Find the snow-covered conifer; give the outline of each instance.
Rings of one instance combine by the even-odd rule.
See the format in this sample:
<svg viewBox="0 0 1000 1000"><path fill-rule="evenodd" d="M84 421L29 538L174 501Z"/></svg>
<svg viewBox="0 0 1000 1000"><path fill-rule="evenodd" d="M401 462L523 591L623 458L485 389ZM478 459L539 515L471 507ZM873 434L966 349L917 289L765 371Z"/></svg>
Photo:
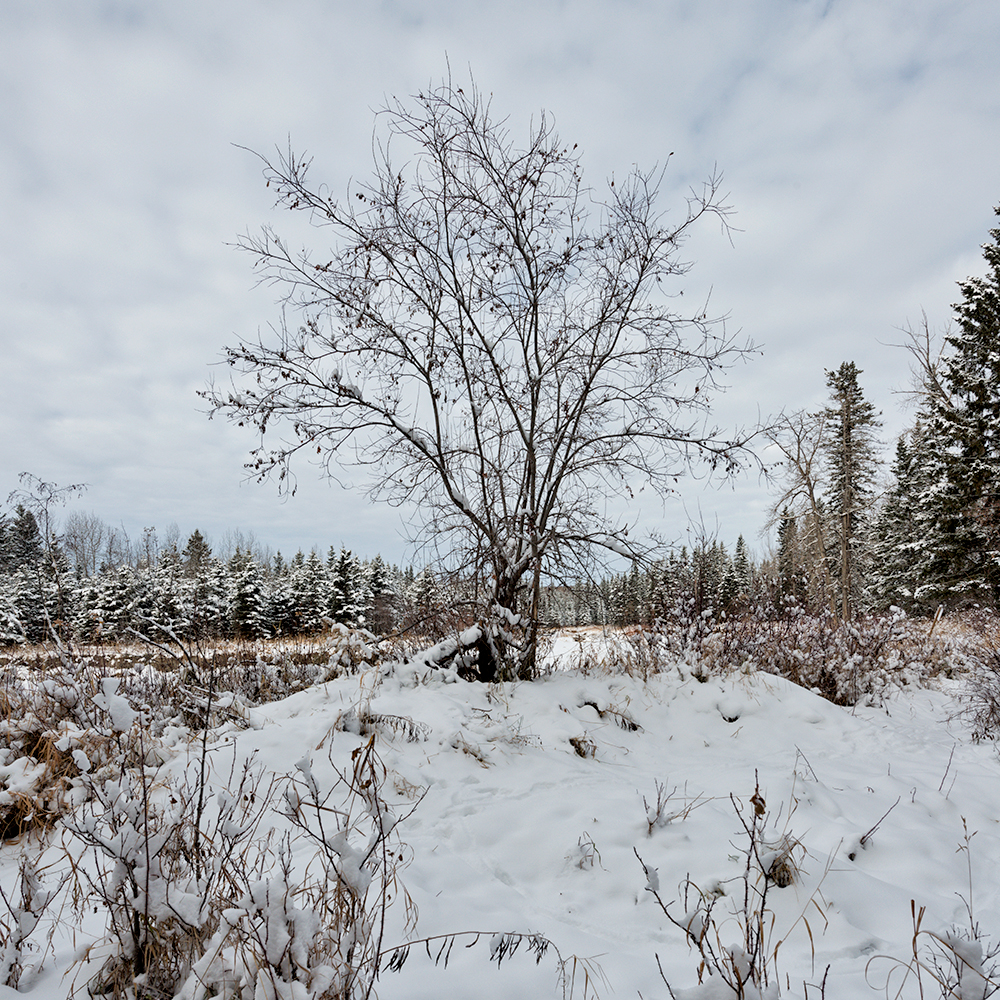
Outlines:
<svg viewBox="0 0 1000 1000"><path fill-rule="evenodd" d="M229 563L231 592L230 603L230 620L233 633L238 638L256 639L270 634L270 627L266 618L264 598L260 568L250 552L238 550Z"/></svg>
<svg viewBox="0 0 1000 1000"><path fill-rule="evenodd" d="M990 231L991 241L982 247L989 273L959 282L962 300L954 305L956 326L945 336L946 353L940 364L940 386L925 385L926 432L931 445L926 449L925 488L920 500L925 511L924 546L919 566L920 579L919 596L927 603L985 599L995 603L1000 597L1000 227Z"/></svg>

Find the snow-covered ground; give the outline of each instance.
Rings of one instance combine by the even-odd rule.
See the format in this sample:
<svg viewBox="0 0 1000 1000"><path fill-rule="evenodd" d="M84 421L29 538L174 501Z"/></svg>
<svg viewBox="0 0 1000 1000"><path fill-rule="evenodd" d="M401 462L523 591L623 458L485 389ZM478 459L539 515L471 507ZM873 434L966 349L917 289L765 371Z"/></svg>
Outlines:
<svg viewBox="0 0 1000 1000"><path fill-rule="evenodd" d="M890 996L900 984L900 967L912 957L912 905L925 908L923 930L942 931L968 922L965 901L971 902L983 934L1000 936L1000 762L993 744L974 744L959 714L961 683L895 693L883 707L846 710L772 675L737 674L700 681L676 666L648 679L564 669L535 682L491 686L453 681L442 671L421 680L412 667L347 676L250 711L251 728L222 727L209 754L215 782L228 782L233 763L252 755L261 774L296 775L295 763L309 757L321 782L335 766L349 771L352 752L367 742L344 717L351 709L414 720L419 736L398 723L378 725L377 750L388 771L383 794L402 812L417 806L397 830L405 863L398 875L420 913L413 937L464 931L541 933L577 964L576 996L582 996L584 968L601 996L666 998L656 959L679 998L698 983L698 957L656 904L636 852L658 880L660 896L679 919L685 910L677 889L687 877L704 891L724 892L714 910L724 945L738 938L737 921L723 919L726 908L741 900L747 838L736 809L750 817L755 788L766 803L766 841L794 838L803 849L794 883L768 889L781 997L804 997L803 982L819 983L828 964L827 998L877 996L892 973ZM384 972L377 988L380 997L559 997L563 989L551 951L538 965L525 949L495 968L485 941L467 950L460 938L445 969L414 950L400 973ZM74 957L101 931L97 914L77 926L67 905L44 968L21 983L38 1000L61 1000L70 990ZM4 846L0 874L5 891L12 892L20 844ZM669 822L650 823L659 788L672 796L662 814L683 813ZM403 906L389 909L386 945L403 933ZM181 743L166 770L184 767L198 747ZM725 997L714 985L691 996ZM901 995L918 996L913 978Z"/></svg>

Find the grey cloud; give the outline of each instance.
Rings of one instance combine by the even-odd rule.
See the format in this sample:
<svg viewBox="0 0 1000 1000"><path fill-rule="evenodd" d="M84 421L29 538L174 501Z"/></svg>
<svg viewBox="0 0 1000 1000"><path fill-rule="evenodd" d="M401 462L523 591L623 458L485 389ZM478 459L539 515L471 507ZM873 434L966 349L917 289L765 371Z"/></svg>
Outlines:
<svg viewBox="0 0 1000 1000"><path fill-rule="evenodd" d="M277 320L272 292L254 287L249 262L227 246L239 232L270 220L301 238L322 239L273 214L257 161L233 142L266 152L288 141L315 154L315 173L337 193L369 171L373 111L389 95L411 93L444 74L446 53L458 78L470 66L516 132L547 107L566 141L580 143L589 182L674 155L665 177L664 206L677 211L688 188L719 163L738 212L732 246L715 228L698 233L687 248L696 265L685 284L687 301L704 298L767 349L764 359L734 371L717 413L722 424L752 420L761 409L815 407L824 395L823 367L857 360L869 395L887 412L887 438L909 418L895 412L891 389L905 381L905 358L890 347L897 327L926 307L935 326L946 321L956 278L975 270L997 191L1000 10L994 3L912 2L636 2L382 3L151 0L90 4L10 0L0 8L0 214L10 224L0 235L0 471L0 496L22 468L53 480L92 482L85 504L106 518L219 532L239 525L283 550L335 541L372 554L397 533L398 519L300 469L301 495L282 505L272 486L240 485L250 435L203 418L195 392L211 376L223 345ZM767 492L748 481L701 498L702 512L723 511L726 533L756 533ZM646 519L680 525L685 515L680 505L647 508Z"/></svg>

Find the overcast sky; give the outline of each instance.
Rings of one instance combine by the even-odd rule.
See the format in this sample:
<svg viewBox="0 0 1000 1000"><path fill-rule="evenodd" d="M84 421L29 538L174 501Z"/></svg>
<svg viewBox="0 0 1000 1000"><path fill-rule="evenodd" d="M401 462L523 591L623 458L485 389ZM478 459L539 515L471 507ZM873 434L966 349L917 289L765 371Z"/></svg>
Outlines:
<svg viewBox="0 0 1000 1000"><path fill-rule="evenodd" d="M370 173L373 109L442 78L448 59L457 75L472 73L517 134L546 108L567 144L579 143L588 182L671 158L661 206L682 210L684 193L719 166L736 213L732 244L710 223L686 247L696 266L684 282L689 295L711 294L714 308L763 347L763 357L731 373L732 388L716 409L723 424L752 422L759 412L823 406L826 370L855 360L866 396L884 411L886 449L910 418L892 392L908 382L898 328L926 312L933 328L947 324L958 278L984 271L981 250L1000 198L1000 3L990 0L508 0L503 3L299 0L2 0L0 24L0 501L25 470L53 482L90 484L79 508L135 534L176 523L183 539L196 528L216 540L237 527L283 553L341 543L366 556L407 559L400 512L379 508L299 467L299 495L282 503L274 486L243 481L251 433L206 418L196 394L216 370L222 347L276 319L273 290L254 288L249 259L231 248L237 234L270 221L281 227L256 160L235 144L267 152L288 142L314 155L313 177L339 192ZM713 492L682 484L683 501L649 505L637 516L674 538L698 515L730 543L741 531L759 551L769 493L753 476Z"/></svg>

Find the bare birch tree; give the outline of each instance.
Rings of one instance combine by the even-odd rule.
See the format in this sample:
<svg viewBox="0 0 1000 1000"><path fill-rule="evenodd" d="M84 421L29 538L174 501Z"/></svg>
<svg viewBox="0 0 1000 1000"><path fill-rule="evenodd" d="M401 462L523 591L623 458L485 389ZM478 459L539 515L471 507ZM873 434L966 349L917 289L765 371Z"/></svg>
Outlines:
<svg viewBox="0 0 1000 1000"><path fill-rule="evenodd" d="M686 316L676 311L677 279L689 270L680 248L690 228L707 216L725 222L728 210L714 175L674 219L656 207L662 169L610 181L602 198L584 186L577 152L562 145L544 113L521 148L476 88L461 89L449 80L406 103L392 102L379 115L373 178L339 200L309 178L310 159L290 151L264 161L264 174L281 207L305 212L331 246L319 252L296 251L270 226L238 243L253 256L261 281L278 285L284 307L277 329L227 350L233 385L207 390L212 412L256 428L261 437L248 468L261 479L275 473L284 489L294 489L288 463L299 453L310 455L329 476L345 464L369 471L369 496L395 504L414 504L430 533L485 590L486 602L504 620L522 627L517 661L502 658L505 672L533 675L539 593L547 575L572 579L601 551L639 558L644 546L606 508L643 486L665 496L696 462L728 474L752 459L745 431L724 437L709 423L711 399L722 371L750 352L701 308Z"/></svg>

